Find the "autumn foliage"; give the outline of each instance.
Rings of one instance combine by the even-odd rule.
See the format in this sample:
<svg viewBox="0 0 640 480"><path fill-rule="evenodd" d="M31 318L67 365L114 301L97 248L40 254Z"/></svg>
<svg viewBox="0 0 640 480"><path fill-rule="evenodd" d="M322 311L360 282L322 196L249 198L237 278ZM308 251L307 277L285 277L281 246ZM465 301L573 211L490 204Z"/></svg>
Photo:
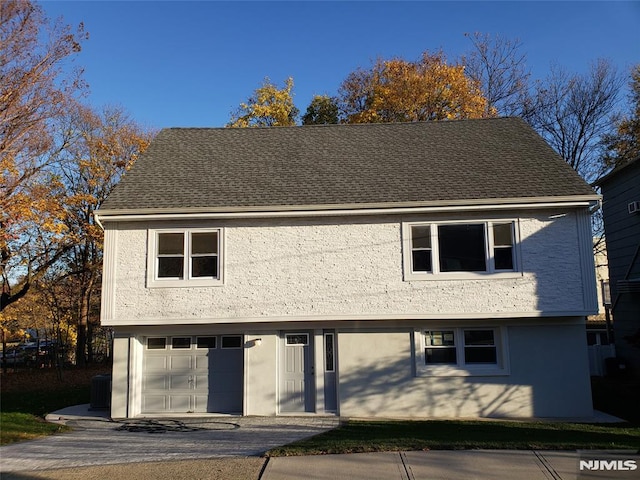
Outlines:
<svg viewBox="0 0 640 480"><path fill-rule="evenodd" d="M241 103L239 108L232 116L231 120L227 126L230 127L261 127L284 126L291 126L296 124L296 119L299 112L294 104L293 97L293 80L290 76L285 82L285 85L280 89L266 77L262 86L255 90L254 94L245 102Z"/></svg>
<svg viewBox="0 0 640 480"><path fill-rule="evenodd" d="M0 3L0 328L3 344L11 331L21 331L20 322L30 322L29 327L38 327L34 312L58 325L73 325L78 339L77 361L84 362L88 328L97 323L102 255L102 230L95 224L93 213L102 203L123 174L147 147L153 133L136 124L119 108L96 109L82 104L80 100L85 89L81 71L70 67L68 60L80 51L82 42L88 38L81 25L75 30L61 22L50 22L41 7L26 0L7 0Z"/></svg>
<svg viewBox="0 0 640 480"><path fill-rule="evenodd" d="M377 60L371 69L359 69L351 73L342 84L340 90L341 105L346 123L408 122L476 118L486 116L486 103L478 84L466 76L462 65L448 65L443 53L431 54L426 51L418 61L409 61L398 58L387 60Z"/></svg>

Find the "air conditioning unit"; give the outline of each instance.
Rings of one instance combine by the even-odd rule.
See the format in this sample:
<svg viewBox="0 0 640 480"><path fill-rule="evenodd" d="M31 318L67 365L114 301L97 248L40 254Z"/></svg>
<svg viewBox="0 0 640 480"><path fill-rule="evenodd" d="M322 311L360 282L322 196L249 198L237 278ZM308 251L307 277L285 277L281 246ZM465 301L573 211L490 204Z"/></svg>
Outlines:
<svg viewBox="0 0 640 480"><path fill-rule="evenodd" d="M628 204L628 210L629 214L635 214L640 213L640 201L635 201Z"/></svg>

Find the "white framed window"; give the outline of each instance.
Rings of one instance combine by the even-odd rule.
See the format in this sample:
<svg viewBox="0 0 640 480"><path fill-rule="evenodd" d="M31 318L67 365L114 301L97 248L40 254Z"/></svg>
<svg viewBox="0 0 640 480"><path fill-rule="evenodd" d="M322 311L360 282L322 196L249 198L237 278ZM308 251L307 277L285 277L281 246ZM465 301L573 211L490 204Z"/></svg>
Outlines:
<svg viewBox="0 0 640 480"><path fill-rule="evenodd" d="M192 338L190 337L172 337L171 340L171 349L191 349L192 343Z"/></svg>
<svg viewBox="0 0 640 480"><path fill-rule="evenodd" d="M518 242L517 220L503 220L477 221L436 222L419 222L403 223L404 280L433 280L475 278L486 276L499 277L511 277L521 275Z"/></svg>
<svg viewBox="0 0 640 480"><path fill-rule="evenodd" d="M296 333L292 334L285 334L285 346L305 346L309 345L309 335L305 333Z"/></svg>
<svg viewBox="0 0 640 480"><path fill-rule="evenodd" d="M506 329L499 327L435 327L416 331L416 358L418 374L433 376L485 376L505 375L509 374L507 339Z"/></svg>
<svg viewBox="0 0 640 480"><path fill-rule="evenodd" d="M149 350L166 350L167 346L167 339L164 337L147 337L146 348Z"/></svg>
<svg viewBox="0 0 640 480"><path fill-rule="evenodd" d="M150 230L148 250L149 254L147 281L147 285L151 287L211 286L223 284L222 252L223 242L223 233L221 229L194 229L182 229Z"/></svg>
<svg viewBox="0 0 640 480"><path fill-rule="evenodd" d="M240 335L225 335L221 337L221 349L239 349L243 347L243 337Z"/></svg>

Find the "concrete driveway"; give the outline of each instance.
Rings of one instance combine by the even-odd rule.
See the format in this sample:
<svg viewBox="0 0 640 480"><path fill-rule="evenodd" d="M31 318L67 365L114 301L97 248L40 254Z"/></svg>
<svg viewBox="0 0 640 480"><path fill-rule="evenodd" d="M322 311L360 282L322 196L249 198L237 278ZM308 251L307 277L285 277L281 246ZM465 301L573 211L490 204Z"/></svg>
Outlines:
<svg viewBox="0 0 640 480"><path fill-rule="evenodd" d="M70 414L61 414L59 419L74 429L70 432L32 441L0 447L0 472L38 471L63 468L180 460L200 460L224 457L243 457L258 456L268 449L317 434L336 427L340 420L335 417L208 417L174 419L168 418L114 422L104 418ZM55 420L55 414L48 416L48 420Z"/></svg>

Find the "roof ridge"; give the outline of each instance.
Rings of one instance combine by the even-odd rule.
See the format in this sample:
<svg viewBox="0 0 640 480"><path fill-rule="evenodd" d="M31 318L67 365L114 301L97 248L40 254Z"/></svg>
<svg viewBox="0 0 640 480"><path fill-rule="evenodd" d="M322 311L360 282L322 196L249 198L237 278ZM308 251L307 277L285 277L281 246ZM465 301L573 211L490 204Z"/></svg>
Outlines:
<svg viewBox="0 0 640 480"><path fill-rule="evenodd" d="M498 117L490 117L457 119L429 120L424 121L388 122L350 123L324 124L302 125L287 125L265 126L241 127L230 127L226 126L220 127L185 127L175 126L162 128L161 130L241 130L239 131L250 130L283 129L310 128L359 127L377 127L393 125L398 126L410 126L430 124L450 124L466 122L482 122L512 120L520 120L525 121L521 117L513 116L502 116Z"/></svg>

